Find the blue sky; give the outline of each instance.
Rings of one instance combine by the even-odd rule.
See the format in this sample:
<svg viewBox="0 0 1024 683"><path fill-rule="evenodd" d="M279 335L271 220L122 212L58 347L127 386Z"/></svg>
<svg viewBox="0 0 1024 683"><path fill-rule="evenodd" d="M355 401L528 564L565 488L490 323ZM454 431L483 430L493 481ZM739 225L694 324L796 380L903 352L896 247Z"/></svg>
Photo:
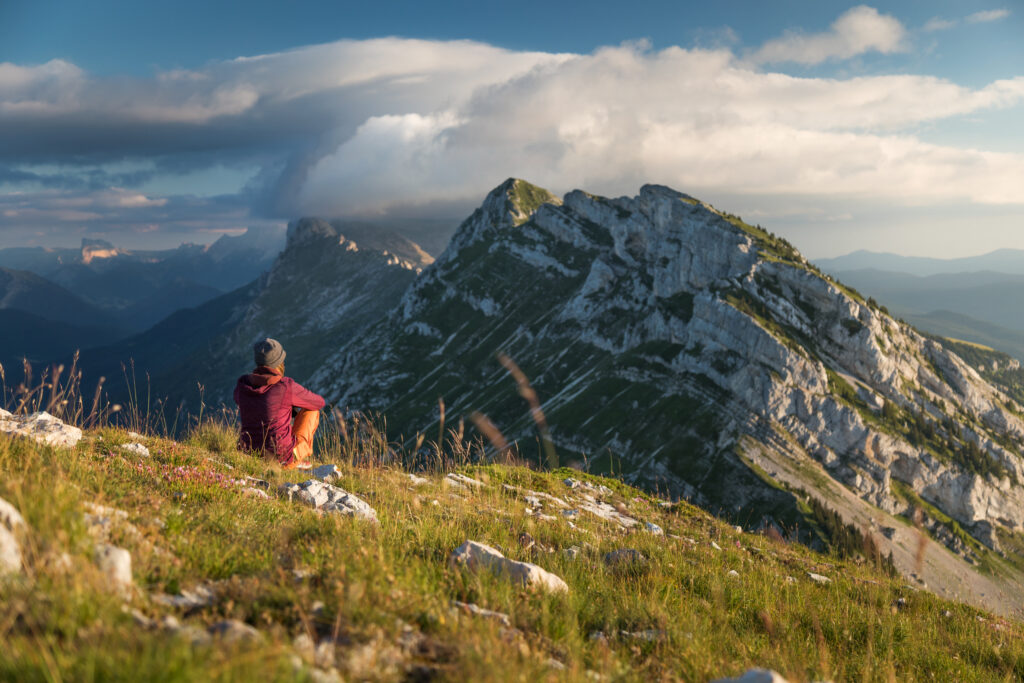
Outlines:
<svg viewBox="0 0 1024 683"><path fill-rule="evenodd" d="M633 194L643 181L670 184L787 236L813 258L864 248L948 257L1006 246L1024 248L1024 91L1024 8L1017 3L908 2L860 5L831 2L446 2L368 3L251 1L246 3L4 2L0 4L0 245L76 243L82 236L103 236L125 246L167 246L184 240L207 241L250 225L279 225L301 214L355 215L379 219L459 219L507 175L526 177L560 192L579 187L609 194Z"/></svg>

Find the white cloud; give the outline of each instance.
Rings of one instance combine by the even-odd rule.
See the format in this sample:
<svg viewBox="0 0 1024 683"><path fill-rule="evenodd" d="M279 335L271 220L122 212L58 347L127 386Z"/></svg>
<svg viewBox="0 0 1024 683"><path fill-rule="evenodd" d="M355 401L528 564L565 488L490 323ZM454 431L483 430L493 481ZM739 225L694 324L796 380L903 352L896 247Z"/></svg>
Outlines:
<svg viewBox="0 0 1024 683"><path fill-rule="evenodd" d="M996 9L992 10L980 11L970 15L965 18L965 21L969 23L980 23L996 21L1006 18L1010 15L1010 11L1007 9Z"/></svg>
<svg viewBox="0 0 1024 683"><path fill-rule="evenodd" d="M996 9L976 12L963 18L963 21L970 24L991 22L1004 19L1010 15L1010 11L1006 9ZM923 25L922 30L926 32L931 32L951 29L960 24L959 20L950 20L939 17L933 17Z"/></svg>
<svg viewBox="0 0 1024 683"><path fill-rule="evenodd" d="M475 197L508 175L519 175L559 191L580 186L607 193L632 192L642 182L661 182L688 190L894 198L911 203L953 197L981 202L1021 202L1018 188L1024 180L1024 156L929 145L904 132L907 126L1024 101L1024 77L973 90L931 77L907 76L864 77L846 80L798 78L746 68L725 51L690 51L673 48L654 53L635 48L610 48L479 91L467 104L424 115L383 116L370 119L334 151L309 168L298 205L318 213L377 212L396 202Z"/></svg>
<svg viewBox="0 0 1024 683"><path fill-rule="evenodd" d="M475 202L507 176L521 176L560 192L579 187L608 194L632 193L644 182L660 182L699 195L852 198L859 201L885 200L904 205L953 201L1019 205L1024 184L1024 154L926 143L914 135L921 125L1024 103L1024 75L972 88L930 76L894 75L847 78L799 78L763 69L725 49L687 50L675 46L655 52L643 44L604 48L588 55L517 52L465 41L443 42L390 38L335 43L212 64L199 70L167 72L150 79L97 79L62 61L35 67L1 65L0 75L0 163L26 157L39 164L75 158L96 166L104 159L159 160L172 156L188 171L221 165L228 158L262 166L261 184L231 202L167 200L150 189L113 189L0 196L0 210L18 214L0 220L0 227L63 220L107 220L133 226L157 224L166 213L201 229L203 212L221 212L208 223L233 228L245 218L243 203L274 195L273 216L366 214L434 202ZM837 19L830 33L789 43L787 60L819 59L901 47L903 26L869 8L857 7ZM30 116L18 108L28 102L34 110ZM870 26L889 29L867 35Z"/></svg>
<svg viewBox="0 0 1024 683"><path fill-rule="evenodd" d="M830 30L822 33L807 35L791 32L780 38L768 41L750 56L755 63L775 63L792 62L811 65L834 59L846 59L871 51L888 54L904 50L905 29L899 20L889 15L883 15L871 7L861 5L852 8L840 16L831 26Z"/></svg>
<svg viewBox="0 0 1024 683"><path fill-rule="evenodd" d="M926 32L931 32L951 29L956 26L958 22L955 20L949 20L938 17L934 17L930 19L923 25L922 30Z"/></svg>

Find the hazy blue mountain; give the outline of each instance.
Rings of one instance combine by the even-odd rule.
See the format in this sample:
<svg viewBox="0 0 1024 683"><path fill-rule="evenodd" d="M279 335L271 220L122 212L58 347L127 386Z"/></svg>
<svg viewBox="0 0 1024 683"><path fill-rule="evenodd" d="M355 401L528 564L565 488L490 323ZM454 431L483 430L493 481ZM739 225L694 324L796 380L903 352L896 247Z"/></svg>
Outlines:
<svg viewBox="0 0 1024 683"><path fill-rule="evenodd" d="M0 309L14 309L24 311L46 320L78 326L93 327L108 327L118 330L113 317L64 288L31 272L0 268Z"/></svg>
<svg viewBox="0 0 1024 683"><path fill-rule="evenodd" d="M178 309L193 307L254 280L270 266L284 245L284 231L269 229L251 229L239 236L223 236L209 246L186 244L170 250L125 250L103 240L83 239L80 249L20 248L0 250L0 265L28 270L75 293L78 297L103 310L117 320L118 326L130 331L142 331Z"/></svg>
<svg viewBox="0 0 1024 683"><path fill-rule="evenodd" d="M75 349L81 349L80 362L87 393L91 393L100 377L106 378L105 388L111 401L125 403L128 399L128 377L134 376L136 385L143 387L143 394L150 390L158 394L153 398L167 398L175 405L183 399L193 400L198 398L197 383L207 379L197 365L202 365L201 357L210 352L210 341L230 331L239 322L241 315L258 291L257 280L248 285L192 308L180 309L144 332L101 346L79 345Z"/></svg>
<svg viewBox="0 0 1024 683"><path fill-rule="evenodd" d="M873 297L901 317L922 315L938 310L945 310L967 316L991 325L1012 330L1024 330L1024 275L1001 273L991 271L934 275L924 277L903 273L872 270L842 271L832 273L841 281L860 290L864 295Z"/></svg>
<svg viewBox="0 0 1024 683"><path fill-rule="evenodd" d="M286 246L266 273L247 286L190 309L178 311L150 329L104 348L84 350L81 361L88 377L113 376L117 381L107 386L113 398L124 398L121 363L134 362L136 381L144 382L148 373L152 387L173 404L185 400L194 406L199 397L198 384L204 385L206 402L230 401L236 377L252 368L251 349L253 341L266 335L279 339L286 347L288 374L302 381L322 365L324 359L396 305L420 269L433 259L414 243L378 227L306 217L289 225Z"/></svg>
<svg viewBox="0 0 1024 683"><path fill-rule="evenodd" d="M1012 249L1001 249L982 255L945 259L905 256L889 253L860 250L846 255L833 258L817 259L813 262L825 272L834 273L848 271L868 270L891 271L921 276L982 271L992 271L1020 275L1024 275L1024 250Z"/></svg>
<svg viewBox="0 0 1024 683"><path fill-rule="evenodd" d="M924 314L907 313L901 316L922 331L948 338L967 341L991 347L1020 360L1024 360L1024 333L983 322L965 315L948 311L939 310Z"/></svg>
<svg viewBox="0 0 1024 683"><path fill-rule="evenodd" d="M27 359L33 366L34 375L38 377L41 370L52 362L67 360L76 349L107 343L119 336L119 332L107 326L75 325L44 318L27 311L15 309L0 309L0 364L4 367L7 386L14 386L23 379L22 360Z"/></svg>

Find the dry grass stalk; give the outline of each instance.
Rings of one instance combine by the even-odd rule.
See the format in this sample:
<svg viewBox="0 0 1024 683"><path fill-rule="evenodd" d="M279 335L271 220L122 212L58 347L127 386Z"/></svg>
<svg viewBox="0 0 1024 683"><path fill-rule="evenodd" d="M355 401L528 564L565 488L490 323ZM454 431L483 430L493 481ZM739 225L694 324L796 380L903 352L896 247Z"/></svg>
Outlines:
<svg viewBox="0 0 1024 683"><path fill-rule="evenodd" d="M499 456L503 456L506 463L511 464L514 460L511 447L501 432L487 416L479 412L475 411L470 414L470 418L476 428L490 443L496 452L495 457L496 462Z"/></svg>
<svg viewBox="0 0 1024 683"><path fill-rule="evenodd" d="M537 394L525 374L507 353L501 352L498 355L498 360L512 376L516 382L518 393L528 404L530 408L530 413L540 433L546 464L549 469L557 468L558 460L550 434L545 415L541 407Z"/></svg>

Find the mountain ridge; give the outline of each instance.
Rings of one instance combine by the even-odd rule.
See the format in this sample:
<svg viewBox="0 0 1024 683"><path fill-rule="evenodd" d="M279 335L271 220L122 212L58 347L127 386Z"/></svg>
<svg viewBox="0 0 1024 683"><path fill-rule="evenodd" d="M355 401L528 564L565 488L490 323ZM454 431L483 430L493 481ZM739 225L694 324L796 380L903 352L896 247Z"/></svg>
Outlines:
<svg viewBox="0 0 1024 683"><path fill-rule="evenodd" d="M772 513L745 521L758 524L797 507L795 491L834 482L855 492L844 512L889 530L922 499L937 512L927 520L952 555L923 571L938 590L959 591L974 562L1002 552L1000 538L1016 538L1024 523L1024 498L1014 482L1024 481L1024 468L1015 450L1024 436L1020 408L953 353L892 318L851 289L821 273L786 241L671 188L646 184L637 196L609 199L574 190L556 202L548 192L512 178L494 190L456 232L447 250L416 279L397 307L338 352L312 379L313 385L342 406L380 411L408 443L439 428L438 398L443 399L449 424L476 411L487 414L509 439L532 443L538 434L494 354L509 353L533 382L559 453L603 473L617 467L631 483L670 491L733 516ZM911 538L886 543L905 572L914 565ZM1007 566L1000 599L1011 599L1021 573ZM772 477L796 461L808 472Z"/></svg>

